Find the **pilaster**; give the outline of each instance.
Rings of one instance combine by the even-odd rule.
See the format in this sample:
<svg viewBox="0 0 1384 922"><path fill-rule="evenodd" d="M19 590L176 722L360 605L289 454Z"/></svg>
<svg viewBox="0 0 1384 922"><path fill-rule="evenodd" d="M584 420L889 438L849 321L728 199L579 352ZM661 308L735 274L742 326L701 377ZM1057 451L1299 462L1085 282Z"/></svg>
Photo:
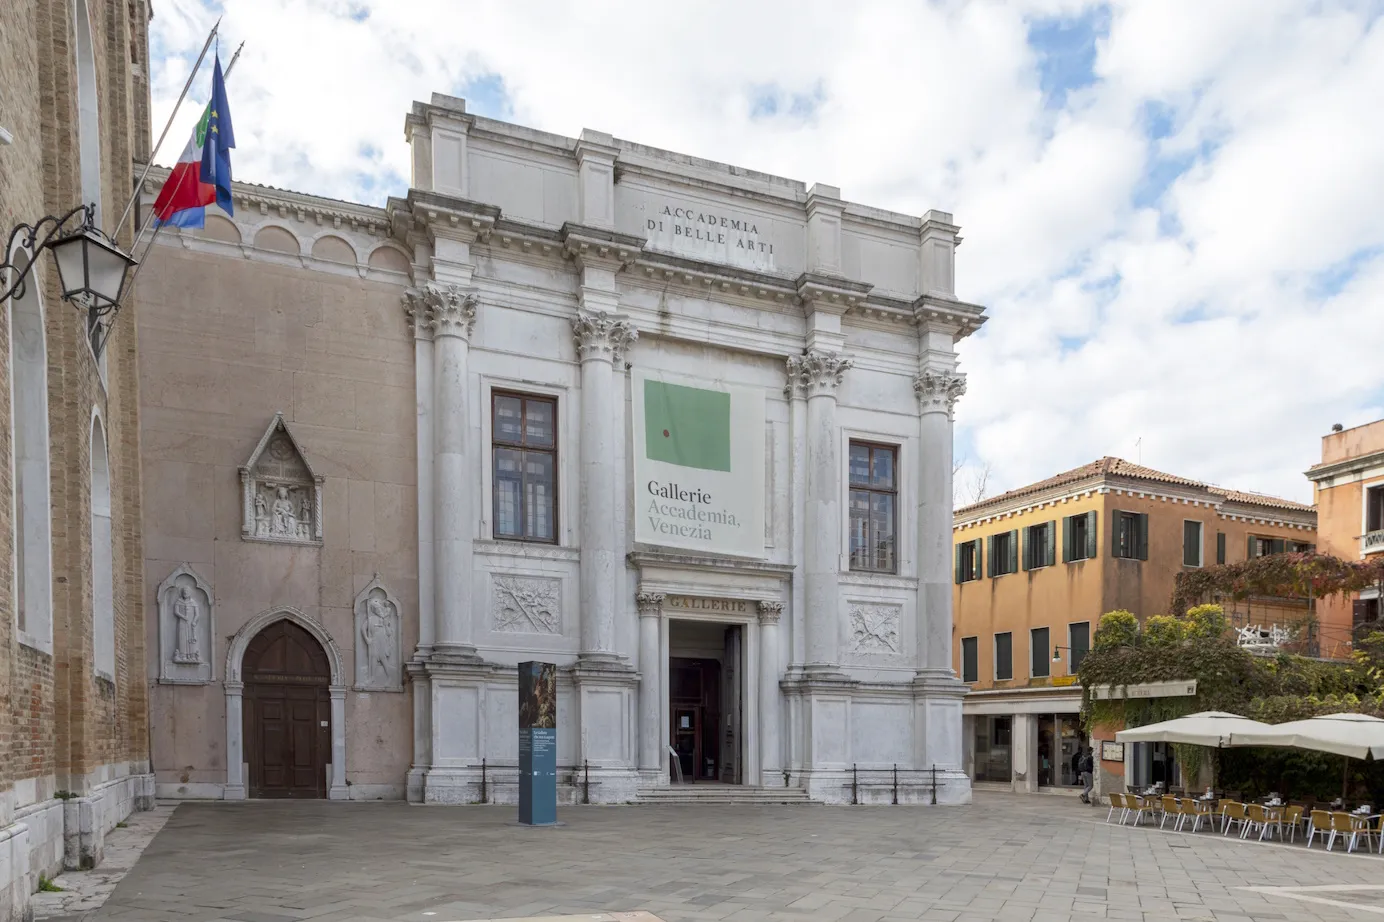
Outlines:
<svg viewBox="0 0 1384 922"><path fill-rule="evenodd" d="M613 229L615 225L614 198L614 170L619 151L611 134L583 128L575 149L578 166L578 212L581 223L591 228Z"/></svg>
<svg viewBox="0 0 1384 922"><path fill-rule="evenodd" d="M760 601L758 605L760 666L758 695L759 703L760 786L775 786L782 782L781 770L783 763L781 732L783 704L779 683L782 676L781 655L780 622L785 606L781 601Z"/></svg>
<svg viewBox="0 0 1384 922"><path fill-rule="evenodd" d="M920 289L923 294L954 297L954 254L962 239L958 235L960 228L954 224L952 214L932 209L924 216L920 230Z"/></svg>
<svg viewBox="0 0 1384 922"><path fill-rule="evenodd" d="M660 778L661 759L660 745L664 735L661 719L660 684L664 668L660 661L660 633L663 617L664 593L641 591L635 597L639 618L639 671L640 675L639 698L639 769L649 781L666 782L666 778Z"/></svg>

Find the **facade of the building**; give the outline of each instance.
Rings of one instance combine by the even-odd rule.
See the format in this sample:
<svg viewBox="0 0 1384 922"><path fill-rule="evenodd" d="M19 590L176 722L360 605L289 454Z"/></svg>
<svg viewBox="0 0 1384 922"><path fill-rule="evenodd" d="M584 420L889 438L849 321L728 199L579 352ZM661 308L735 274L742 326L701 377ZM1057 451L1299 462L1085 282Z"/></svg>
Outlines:
<svg viewBox="0 0 1384 922"><path fill-rule="evenodd" d="M1346 560L1364 560L1384 553L1384 419L1357 427L1333 432L1323 437L1321 461L1306 473L1313 482L1319 520L1319 550ZM1357 634L1384 629L1384 602L1378 587L1347 597L1330 597L1319 602L1324 652L1339 656L1348 653Z"/></svg>
<svg viewBox="0 0 1384 922"><path fill-rule="evenodd" d="M30 918L30 896L44 876L101 863L105 834L137 806L152 807L144 681L143 602L136 357L136 303L128 300L109 328L109 340L99 360L82 310L62 300L52 256L40 251L22 294L0 302L0 548L0 920ZM96 204L98 226L112 234L134 186L133 160L148 156L147 3L142 0L9 0L0 7L0 239L8 241L12 227L63 215L84 202ZM21 240L0 261L20 266L32 261ZM119 240L128 249L134 236L128 223Z"/></svg>
<svg viewBox="0 0 1384 922"><path fill-rule="evenodd" d="M1027 792L1080 789L1072 759L1089 741L1079 723L1082 694L1076 675L1103 613L1123 608L1142 618L1167 613L1177 573L1186 568L1233 562L1264 554L1306 549L1315 544L1316 520L1312 507L1271 497L1223 489L1109 457L957 510L953 535L954 631L953 663L970 692L963 704L966 769L974 780ZM1268 629L1298 623L1308 612L1304 601L1252 599L1228 605L1232 625ZM1141 744L1122 762L1102 761L1096 745L1098 774L1108 783L1146 783L1161 770L1155 763L1167 754Z"/></svg>
<svg viewBox="0 0 1384 922"><path fill-rule="evenodd" d="M470 115L461 100L437 95L407 115L414 173L409 194L376 209L255 186L237 186L234 217L210 216L205 231L164 234L144 275L142 402L153 755L159 791L175 796L397 798L433 804L516 798L517 663L536 659L558 664L559 796L623 802L678 780L800 789L819 801L848 800L851 767L903 770L903 799L927 801L936 765L939 803L970 800L961 747L961 685L951 669L951 412L964 387L953 347L984 320L981 308L956 300L952 273L958 229L943 211L916 218L849 203L833 187L800 183L587 132L575 140Z"/></svg>

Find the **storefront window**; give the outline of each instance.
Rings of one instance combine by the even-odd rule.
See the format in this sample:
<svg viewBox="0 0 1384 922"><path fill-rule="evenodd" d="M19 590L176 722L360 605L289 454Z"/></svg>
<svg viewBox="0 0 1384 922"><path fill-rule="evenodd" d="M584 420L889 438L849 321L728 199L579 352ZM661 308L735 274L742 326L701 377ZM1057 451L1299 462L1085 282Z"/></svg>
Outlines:
<svg viewBox="0 0 1384 922"><path fill-rule="evenodd" d="M1037 717L1038 729L1038 782L1041 787L1064 786L1080 786L1077 763L1083 742L1078 717L1074 715L1042 715Z"/></svg>
<svg viewBox="0 0 1384 922"><path fill-rule="evenodd" d="M976 716L975 721L974 753L975 757L974 780L1009 783L1012 778L1011 746L1012 718L1007 716L998 717Z"/></svg>
<svg viewBox="0 0 1384 922"><path fill-rule="evenodd" d="M1171 745L1166 743L1135 743L1131 745L1133 759L1132 774L1133 785L1138 788L1142 788L1161 783L1165 790L1181 786L1181 774Z"/></svg>

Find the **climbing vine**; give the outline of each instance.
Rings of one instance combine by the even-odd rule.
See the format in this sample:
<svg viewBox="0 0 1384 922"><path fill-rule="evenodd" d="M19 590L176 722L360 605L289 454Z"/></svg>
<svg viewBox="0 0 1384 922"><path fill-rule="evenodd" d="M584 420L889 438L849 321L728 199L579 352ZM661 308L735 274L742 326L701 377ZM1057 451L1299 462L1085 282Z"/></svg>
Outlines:
<svg viewBox="0 0 1384 922"><path fill-rule="evenodd" d="M1322 597L1356 592L1384 584L1384 558L1378 556L1362 561L1348 561L1330 555L1314 553L1284 553L1258 557L1238 562L1181 571L1177 574L1170 608L1173 613L1181 615L1200 602L1212 602L1219 598L1239 600L1258 595L1285 598Z"/></svg>

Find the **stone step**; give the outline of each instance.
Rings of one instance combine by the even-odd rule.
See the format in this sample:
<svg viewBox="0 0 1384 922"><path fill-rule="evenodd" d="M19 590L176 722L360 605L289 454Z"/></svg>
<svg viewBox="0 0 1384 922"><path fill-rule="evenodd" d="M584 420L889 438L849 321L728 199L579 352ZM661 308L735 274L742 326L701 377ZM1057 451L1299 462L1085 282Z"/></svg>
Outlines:
<svg viewBox="0 0 1384 922"><path fill-rule="evenodd" d="M762 788L728 785L682 785L678 786L643 788L638 793L638 802L652 804L813 804L805 791L795 788Z"/></svg>

